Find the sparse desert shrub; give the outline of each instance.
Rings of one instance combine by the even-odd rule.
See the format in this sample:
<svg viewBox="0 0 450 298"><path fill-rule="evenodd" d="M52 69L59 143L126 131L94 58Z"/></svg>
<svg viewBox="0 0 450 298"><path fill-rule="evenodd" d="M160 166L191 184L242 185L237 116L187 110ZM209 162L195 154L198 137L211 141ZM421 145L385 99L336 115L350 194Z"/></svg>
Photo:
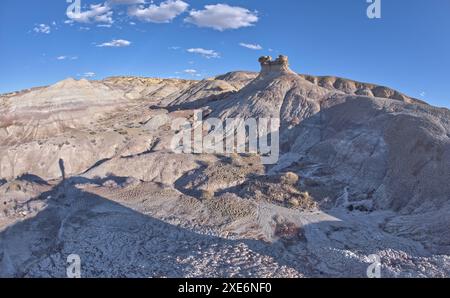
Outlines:
<svg viewBox="0 0 450 298"><path fill-rule="evenodd" d="M238 153L233 152L235 153L230 154L231 165L236 166L242 166L243 164L243 162L241 158Z"/></svg>
<svg viewBox="0 0 450 298"><path fill-rule="evenodd" d="M295 126L300 124L301 122L300 118L298 117L294 117L291 122L291 124Z"/></svg>
<svg viewBox="0 0 450 298"><path fill-rule="evenodd" d="M297 240L302 238L302 232L301 228L296 225L295 224L290 222L285 222L287 223L281 223L276 225L275 230L275 235L283 240L288 241Z"/></svg>
<svg viewBox="0 0 450 298"><path fill-rule="evenodd" d="M303 192L299 195L304 199L311 199L311 197L309 193L310 192Z"/></svg>
<svg viewBox="0 0 450 298"><path fill-rule="evenodd" d="M227 193L213 200L209 200L205 202L205 206L212 212L222 217L225 217L232 220L236 220L242 218L252 215L256 210L255 206L250 201L237 198L233 194Z"/></svg>
<svg viewBox="0 0 450 298"><path fill-rule="evenodd" d="M118 130L117 132L121 135L128 135L128 132L125 130Z"/></svg>
<svg viewBox="0 0 450 298"><path fill-rule="evenodd" d="M291 198L289 201L289 205L294 208L296 208L300 206L300 204L299 200L295 198Z"/></svg>
<svg viewBox="0 0 450 298"><path fill-rule="evenodd" d="M307 192L301 192L298 198L299 205L296 207L299 207L303 209L312 209L317 208L317 204L314 200L312 196Z"/></svg>
<svg viewBox="0 0 450 298"><path fill-rule="evenodd" d="M291 175L287 176L291 178L288 182L280 183L280 177L276 176L268 177L257 177L243 184L239 194L240 197L254 200L262 200L288 208L307 210L316 209L317 204L312 196L307 192L303 192L299 190L298 185L289 184L299 179L293 179L299 176L295 176ZM283 175L284 179L286 179L285 175Z"/></svg>
<svg viewBox="0 0 450 298"><path fill-rule="evenodd" d="M8 186L7 191L8 192L19 191L23 190L22 189L21 185L20 185L16 183L13 182Z"/></svg>
<svg viewBox="0 0 450 298"><path fill-rule="evenodd" d="M299 180L299 176L296 174L292 172L286 172L281 178L281 182L287 184L291 185L295 185Z"/></svg>
<svg viewBox="0 0 450 298"><path fill-rule="evenodd" d="M213 192L209 190L202 190L201 193L201 199L204 200L210 200L214 198L214 192Z"/></svg>

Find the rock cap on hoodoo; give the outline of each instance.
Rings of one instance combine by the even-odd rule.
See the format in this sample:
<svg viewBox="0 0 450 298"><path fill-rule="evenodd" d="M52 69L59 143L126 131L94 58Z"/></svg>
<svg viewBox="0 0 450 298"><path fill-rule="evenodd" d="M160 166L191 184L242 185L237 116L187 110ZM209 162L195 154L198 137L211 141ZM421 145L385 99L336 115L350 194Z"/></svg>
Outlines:
<svg viewBox="0 0 450 298"><path fill-rule="evenodd" d="M261 66L261 70L260 74L262 75L273 74L295 74L289 67L289 62L288 57L283 55L279 55L274 61L271 56L264 56L260 57L258 61L260 62Z"/></svg>

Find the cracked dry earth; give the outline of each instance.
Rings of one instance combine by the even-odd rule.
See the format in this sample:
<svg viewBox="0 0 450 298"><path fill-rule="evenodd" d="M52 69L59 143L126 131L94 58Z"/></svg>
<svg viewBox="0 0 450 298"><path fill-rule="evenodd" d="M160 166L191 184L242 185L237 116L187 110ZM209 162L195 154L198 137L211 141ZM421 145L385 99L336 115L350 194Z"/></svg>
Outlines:
<svg viewBox="0 0 450 298"><path fill-rule="evenodd" d="M374 262L371 255L379 255L383 277L450 277L450 110L432 107L389 88L332 77L316 77L292 73L285 60L268 63L261 59L262 73L236 72L201 81L120 77L94 81L68 79L52 86L32 89L0 96L0 277L66 277L67 256L74 254L80 255L82 277L366 277L368 267ZM262 165L260 156L253 154L175 154L169 147L175 132L170 127L171 121L182 116L192 120L194 109L201 109L206 117L280 117L280 159L275 165Z"/></svg>

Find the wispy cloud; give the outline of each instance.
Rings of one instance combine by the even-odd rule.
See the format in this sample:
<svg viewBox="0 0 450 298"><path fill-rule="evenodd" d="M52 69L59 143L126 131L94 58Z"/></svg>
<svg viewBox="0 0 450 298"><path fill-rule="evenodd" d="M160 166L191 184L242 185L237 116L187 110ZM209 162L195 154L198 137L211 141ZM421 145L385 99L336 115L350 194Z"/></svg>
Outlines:
<svg viewBox="0 0 450 298"><path fill-rule="evenodd" d="M61 55L63 56L59 56L55 58L60 61L65 60L77 60L78 58L78 56L69 56Z"/></svg>
<svg viewBox="0 0 450 298"><path fill-rule="evenodd" d="M80 76L87 78L91 78L96 76L96 73L94 72L86 72Z"/></svg>
<svg viewBox="0 0 450 298"><path fill-rule="evenodd" d="M193 75L197 73L197 70L193 69L187 69L183 71L184 73L188 74L192 74Z"/></svg>
<svg viewBox="0 0 450 298"><path fill-rule="evenodd" d="M248 49L255 50L261 50L263 49L261 45L257 44L241 43L239 45Z"/></svg>
<svg viewBox="0 0 450 298"><path fill-rule="evenodd" d="M34 32L38 33L49 34L51 33L51 29L50 26L49 26L45 24L40 24L36 26L35 26L33 30Z"/></svg>
<svg viewBox="0 0 450 298"><path fill-rule="evenodd" d="M187 49L187 52L195 54L198 54L208 59L213 58L220 58L220 54L217 52L213 50L200 48L189 48L191 49Z"/></svg>
<svg viewBox="0 0 450 298"><path fill-rule="evenodd" d="M203 10L191 10L189 17L185 18L185 22L191 23L201 27L212 28L221 31L229 29L235 29L252 26L259 20L257 12L253 12L245 8L223 4L218 4L214 5L206 5Z"/></svg>
<svg viewBox="0 0 450 298"><path fill-rule="evenodd" d="M128 15L136 18L144 22L161 23L168 23L170 22L179 15L187 10L189 6L186 2L179 0L168 0L163 2L159 5L151 4L147 7L143 5L135 6L130 7L128 11Z"/></svg>
<svg viewBox="0 0 450 298"><path fill-rule="evenodd" d="M181 72L176 72L176 74L180 74L185 73L183 74L188 75L192 77L201 77L202 75L195 69L186 69Z"/></svg>
<svg viewBox="0 0 450 298"><path fill-rule="evenodd" d="M95 45L98 47L127 47L131 45L131 42L127 40L120 39L116 39L109 42L106 42L101 44Z"/></svg>

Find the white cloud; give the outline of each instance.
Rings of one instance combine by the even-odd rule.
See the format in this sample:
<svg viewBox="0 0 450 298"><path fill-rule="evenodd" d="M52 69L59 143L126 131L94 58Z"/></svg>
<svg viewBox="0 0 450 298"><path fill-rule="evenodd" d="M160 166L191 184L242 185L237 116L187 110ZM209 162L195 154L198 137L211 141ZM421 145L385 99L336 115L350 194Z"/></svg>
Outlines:
<svg viewBox="0 0 450 298"><path fill-rule="evenodd" d="M87 78L91 78L96 76L96 73L94 72L87 72L82 75L82 76Z"/></svg>
<svg viewBox="0 0 450 298"><path fill-rule="evenodd" d="M253 26L258 20L257 12L252 12L245 8L226 5L228 4L218 4L214 5L206 5L203 10L194 10L190 11L190 16L185 19L185 22L191 23L201 27L207 27L222 31L229 29L237 29L239 28Z"/></svg>
<svg viewBox="0 0 450 298"><path fill-rule="evenodd" d="M166 23L170 22L175 18L182 13L186 11L189 6L186 2L179 0L169 0L162 2L159 6L151 3L147 8L143 5L130 7L128 11L128 16L135 17L140 20L145 22L160 23Z"/></svg>
<svg viewBox="0 0 450 298"><path fill-rule="evenodd" d="M76 56L60 56L56 57L56 59L61 61L62 60L76 60L79 58Z"/></svg>
<svg viewBox="0 0 450 298"><path fill-rule="evenodd" d="M34 27L33 31L37 33L50 34L51 32L50 26L49 26L45 24L40 24L35 27Z"/></svg>
<svg viewBox="0 0 450 298"><path fill-rule="evenodd" d="M97 27L106 28L110 28L113 26L110 24L98 24Z"/></svg>
<svg viewBox="0 0 450 298"><path fill-rule="evenodd" d="M96 4L90 5L90 9L83 12L77 13L73 11L67 11L67 16L70 20L81 23L92 23L94 22L112 24L113 22L113 12L110 6L106 3L104 4Z"/></svg>
<svg viewBox="0 0 450 298"><path fill-rule="evenodd" d="M261 50L263 49L261 45L257 44L256 44L240 43L239 45L246 48L253 50Z"/></svg>
<svg viewBox="0 0 450 298"><path fill-rule="evenodd" d="M195 77L199 77L203 76L199 73L198 72L197 70L193 69L187 69L182 72L184 73L191 76Z"/></svg>
<svg viewBox="0 0 450 298"><path fill-rule="evenodd" d="M131 42L127 40L120 39L116 39L109 42L106 42L101 44L95 45L98 47L127 47L131 45Z"/></svg>
<svg viewBox="0 0 450 298"><path fill-rule="evenodd" d="M139 4L143 4L146 2L143 0L108 0L107 3L113 5L123 5Z"/></svg>
<svg viewBox="0 0 450 298"><path fill-rule="evenodd" d="M199 54L208 59L213 58L220 58L220 54L217 52L213 50L211 50L200 48L189 48L191 49L187 49L187 52L195 54Z"/></svg>

